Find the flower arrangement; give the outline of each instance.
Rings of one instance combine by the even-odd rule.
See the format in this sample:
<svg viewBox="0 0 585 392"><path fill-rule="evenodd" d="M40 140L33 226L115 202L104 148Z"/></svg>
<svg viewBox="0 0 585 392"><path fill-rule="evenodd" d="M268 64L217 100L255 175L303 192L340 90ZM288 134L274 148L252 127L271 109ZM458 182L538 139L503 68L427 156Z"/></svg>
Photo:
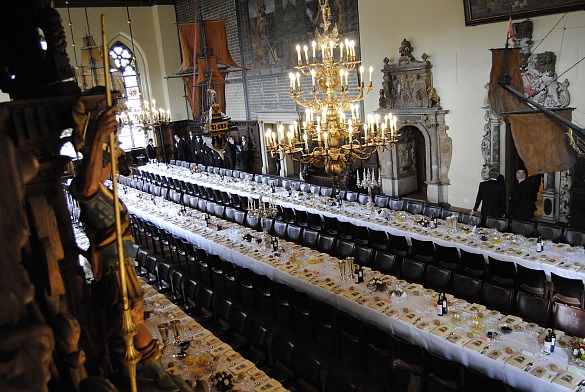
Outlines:
<svg viewBox="0 0 585 392"><path fill-rule="evenodd" d="M202 171L198 166L194 166L196 167L191 168L191 172L194 174L199 173L203 172Z"/></svg>
<svg viewBox="0 0 585 392"><path fill-rule="evenodd" d="M233 376L224 371L220 372L216 372L211 379L216 385L217 390L223 392L231 392L235 391L233 383Z"/></svg>
<svg viewBox="0 0 585 392"><path fill-rule="evenodd" d="M574 338L570 346L572 350L571 354L574 359L585 361L585 339L581 338Z"/></svg>
<svg viewBox="0 0 585 392"><path fill-rule="evenodd" d="M386 288L386 283L383 281L378 277L374 277L369 280L367 287L371 289L371 290L378 291L384 291Z"/></svg>
<svg viewBox="0 0 585 392"><path fill-rule="evenodd" d="M430 226L430 221L428 218L420 216L420 217L415 218L414 221L417 224L425 228Z"/></svg>

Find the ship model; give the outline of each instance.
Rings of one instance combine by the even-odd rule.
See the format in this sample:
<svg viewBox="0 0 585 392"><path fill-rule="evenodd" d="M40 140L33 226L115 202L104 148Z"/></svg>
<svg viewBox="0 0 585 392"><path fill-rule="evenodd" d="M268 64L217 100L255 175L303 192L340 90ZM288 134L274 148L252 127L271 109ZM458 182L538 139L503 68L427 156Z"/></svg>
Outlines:
<svg viewBox="0 0 585 392"><path fill-rule="evenodd" d="M226 106L225 88L227 73L243 69L232 59L228 47L224 20L205 20L200 19L195 23L184 23L178 25L180 42L183 60L179 71L170 77L181 77L184 83L196 128L195 133L203 135L208 145L222 155L227 142L226 136L229 129L229 117L225 116Z"/></svg>
<svg viewBox="0 0 585 392"><path fill-rule="evenodd" d="M97 45L92 35L83 37L83 45L81 51L81 64L77 69L76 76L78 84L82 91L86 91L98 86L105 86L104 65L102 54L103 48ZM111 79L112 90L124 93L125 91L124 83L120 70L111 67L110 71ZM110 57L110 64L115 64L114 60Z"/></svg>

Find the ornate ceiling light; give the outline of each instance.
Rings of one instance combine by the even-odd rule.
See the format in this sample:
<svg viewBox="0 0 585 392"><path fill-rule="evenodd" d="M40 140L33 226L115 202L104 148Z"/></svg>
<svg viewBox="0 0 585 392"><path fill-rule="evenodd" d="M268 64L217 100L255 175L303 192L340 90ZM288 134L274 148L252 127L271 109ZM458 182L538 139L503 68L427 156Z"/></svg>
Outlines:
<svg viewBox="0 0 585 392"><path fill-rule="evenodd" d="M331 26L329 0L318 0L323 17L323 33L316 32L316 39L308 46L296 46L298 64L296 73L290 73L290 95L298 105L305 108L305 117L301 124L295 121L286 132L282 125L275 133L269 129L265 132L267 151L274 157L283 152L294 160L310 166L324 167L325 172L333 176L333 187L339 189L339 176L356 161L368 159L375 152L390 148L397 141L396 118L390 114L382 118L378 115L368 115L367 120L362 123L358 102L363 101L372 89L372 67L369 68L369 85L364 82L364 68L357 59L354 41L344 40L339 36L337 26ZM349 83L349 72L358 71L358 83L356 91L350 92ZM311 77L312 87L306 92L301 86L301 76Z"/></svg>

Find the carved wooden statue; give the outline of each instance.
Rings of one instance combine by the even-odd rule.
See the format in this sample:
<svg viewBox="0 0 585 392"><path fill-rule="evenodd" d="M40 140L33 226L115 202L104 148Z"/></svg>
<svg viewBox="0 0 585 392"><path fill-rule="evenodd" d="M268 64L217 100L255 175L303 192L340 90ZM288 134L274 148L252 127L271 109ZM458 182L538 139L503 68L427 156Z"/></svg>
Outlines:
<svg viewBox="0 0 585 392"><path fill-rule="evenodd" d="M81 210L80 220L84 223L90 243L90 259L96 283L96 290L108 317L107 324L112 327L112 333L121 331L122 304L119 282L119 271L116 240L114 209L111 192L103 183L110 177L110 147L119 150L118 146L110 146L106 143L111 133L117 131L116 107L109 107L97 119L91 118L87 124L84 151L84 161L81 171L72 183L70 189L79 202ZM128 211L122 203L121 210L124 254L128 292L133 321L138 332L134 338L134 345L142 354L142 364L155 372L155 379L160 389L168 391L179 390L164 370L160 361L161 346L144 324L144 315L142 307L144 301L142 287L136 276L132 254L134 242L130 232ZM125 166L119 165L120 171Z"/></svg>

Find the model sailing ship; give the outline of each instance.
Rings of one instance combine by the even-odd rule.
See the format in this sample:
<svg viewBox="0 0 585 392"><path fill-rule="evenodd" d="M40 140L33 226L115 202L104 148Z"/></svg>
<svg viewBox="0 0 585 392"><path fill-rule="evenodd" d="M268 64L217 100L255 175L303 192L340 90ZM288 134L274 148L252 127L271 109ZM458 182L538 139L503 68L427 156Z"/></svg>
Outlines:
<svg viewBox="0 0 585 392"><path fill-rule="evenodd" d="M97 86L105 86L104 66L102 54L103 47L96 45L93 35L83 36L83 43L81 61L81 65L77 67L76 74L77 81L82 91L86 91ZM124 84L121 73L117 68L111 68L110 71L112 86L114 91L125 92ZM114 60L110 58L110 64L115 64Z"/></svg>
<svg viewBox="0 0 585 392"><path fill-rule="evenodd" d="M519 39L520 45L510 49L507 39L505 49L492 49L492 65L488 97L491 110L510 122L512 133L519 155L525 163L530 174L541 174L568 170L575 164L576 154L582 154L585 150L585 130L572 122L571 108L567 108L568 102L567 82L558 83L554 69L544 69L540 72L533 63L539 55L527 53ZM508 31L508 39L514 39L515 29L510 20ZM550 57L550 52L543 55ZM518 24L521 29L523 24Z"/></svg>
<svg viewBox="0 0 585 392"><path fill-rule="evenodd" d="M232 59L227 43L227 38L224 20L203 20L201 14L197 23L189 23L179 24L179 35L183 61L178 72L169 77L182 77L184 83L196 128L195 134L203 134L207 144L222 156L227 141L226 135L229 130L229 117L225 116L226 105L225 88L227 73L243 69Z"/></svg>

